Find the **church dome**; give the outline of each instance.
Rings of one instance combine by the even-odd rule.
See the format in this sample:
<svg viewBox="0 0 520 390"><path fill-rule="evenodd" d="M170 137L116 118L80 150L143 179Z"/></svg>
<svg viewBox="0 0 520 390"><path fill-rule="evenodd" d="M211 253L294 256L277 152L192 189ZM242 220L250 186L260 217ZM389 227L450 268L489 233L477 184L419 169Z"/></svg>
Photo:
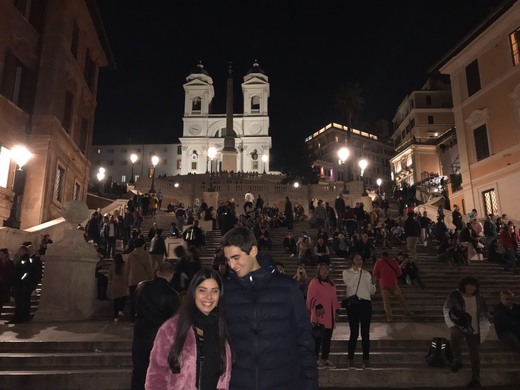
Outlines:
<svg viewBox="0 0 520 390"><path fill-rule="evenodd" d="M266 75L264 71L260 66L257 60L255 60L252 67L247 71L246 75L248 75L254 73Z"/></svg>

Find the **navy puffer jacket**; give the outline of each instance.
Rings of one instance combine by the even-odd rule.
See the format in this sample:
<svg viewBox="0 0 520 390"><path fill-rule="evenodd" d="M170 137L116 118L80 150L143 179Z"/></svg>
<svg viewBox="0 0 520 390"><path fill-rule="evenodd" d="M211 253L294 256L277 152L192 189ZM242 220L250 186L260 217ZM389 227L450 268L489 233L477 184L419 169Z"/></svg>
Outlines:
<svg viewBox="0 0 520 390"><path fill-rule="evenodd" d="M224 285L226 314L231 340L231 344L236 356L232 371L230 389L235 390L243 389L252 390L311 390L318 389L318 376L313 338L311 334L310 319L300 290L296 282L289 276L276 272L271 258L258 256L258 260L262 267L240 279L233 270Z"/></svg>

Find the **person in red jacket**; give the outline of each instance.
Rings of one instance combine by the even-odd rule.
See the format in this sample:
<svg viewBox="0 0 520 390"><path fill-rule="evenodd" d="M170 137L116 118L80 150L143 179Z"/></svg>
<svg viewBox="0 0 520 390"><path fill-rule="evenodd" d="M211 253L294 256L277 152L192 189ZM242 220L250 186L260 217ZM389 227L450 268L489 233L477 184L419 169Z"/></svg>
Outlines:
<svg viewBox="0 0 520 390"><path fill-rule="evenodd" d="M373 273L374 283L379 282L380 289L385 311L387 322L393 322L393 315L390 303L390 295L393 295L398 300L406 315L410 316L414 315L410 310L406 301L398 285L398 278L401 276L402 272L397 261L389 256L388 252L383 252L381 257L376 262L373 269Z"/></svg>

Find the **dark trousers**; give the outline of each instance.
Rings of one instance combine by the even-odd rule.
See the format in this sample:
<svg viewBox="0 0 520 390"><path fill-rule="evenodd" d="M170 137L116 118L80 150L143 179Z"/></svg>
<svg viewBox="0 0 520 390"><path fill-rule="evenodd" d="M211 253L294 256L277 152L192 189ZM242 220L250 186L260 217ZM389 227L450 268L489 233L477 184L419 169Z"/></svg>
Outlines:
<svg viewBox="0 0 520 390"><path fill-rule="evenodd" d="M136 297L136 291L137 285L133 286L129 286L130 306L130 319L131 323L134 323L135 317Z"/></svg>
<svg viewBox="0 0 520 390"><path fill-rule="evenodd" d="M126 301L126 297L117 297L119 298L115 298L113 302L113 308L114 318L118 318L119 314L119 311L121 311L124 309Z"/></svg>
<svg viewBox="0 0 520 390"><path fill-rule="evenodd" d="M507 346L511 348L517 352L520 352L520 338L516 333L511 331L501 333L498 337L499 339L504 342Z"/></svg>
<svg viewBox="0 0 520 390"><path fill-rule="evenodd" d="M461 347L462 341L465 337L468 348L471 363L472 373L472 380L480 381L480 357L479 353L480 339L480 334L470 334L464 333L459 327L453 326L455 327L450 328L451 334L451 346L453 351L454 357L454 362L461 362Z"/></svg>
<svg viewBox="0 0 520 390"><path fill-rule="evenodd" d="M149 363L149 359L151 351L153 346L154 338L149 339L134 339L132 345L132 357L133 365L131 385L131 390L144 390L147 370Z"/></svg>
<svg viewBox="0 0 520 390"><path fill-rule="evenodd" d="M15 300L15 308L14 319L20 321L29 321L30 319L31 296L33 290L29 283L21 283L15 287L15 292L14 296Z"/></svg>
<svg viewBox="0 0 520 390"><path fill-rule="evenodd" d="M315 342L315 351L317 358L319 358L320 346L321 348L321 357L323 360L327 360L330 352L331 339L332 337L333 329L324 328L323 332L323 336L320 338L314 338Z"/></svg>
<svg viewBox="0 0 520 390"><path fill-rule="evenodd" d="M357 344L357 340L359 335L359 330L361 326L361 329L363 360L369 360L370 346L370 327L372 315L372 304L370 300L362 300L356 305L351 305L347 307L347 312L350 331L350 336L348 346L348 359L353 360Z"/></svg>
<svg viewBox="0 0 520 390"><path fill-rule="evenodd" d="M101 300L103 300L107 298L108 279L106 275L100 273L96 276L97 282L97 298Z"/></svg>

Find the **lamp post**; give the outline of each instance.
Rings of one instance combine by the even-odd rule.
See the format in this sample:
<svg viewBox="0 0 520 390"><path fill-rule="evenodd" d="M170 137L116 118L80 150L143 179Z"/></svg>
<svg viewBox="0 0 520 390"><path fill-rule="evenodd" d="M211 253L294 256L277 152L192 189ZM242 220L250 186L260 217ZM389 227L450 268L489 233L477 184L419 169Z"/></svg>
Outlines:
<svg viewBox="0 0 520 390"><path fill-rule="evenodd" d="M348 192L346 185L346 181L348 180L348 173L345 173L346 162L350 156L350 152L348 148L346 147L342 147L338 152L339 162L338 160L339 164L343 165L343 186L344 184L343 193L345 194L349 193Z"/></svg>
<svg viewBox="0 0 520 390"><path fill-rule="evenodd" d="M134 154L131 154L130 158L132 165L131 173L131 177L129 183L129 184L133 184L135 183L134 176L134 168L135 162L136 162L138 158L137 154L133 153Z"/></svg>
<svg viewBox="0 0 520 390"><path fill-rule="evenodd" d="M368 196L365 186L364 173L365 170L368 165L368 161L365 159L361 159L358 163L359 166L361 170L361 178L363 185L363 189L362 196Z"/></svg>
<svg viewBox="0 0 520 390"><path fill-rule="evenodd" d="M266 166L269 160L269 156L267 154L263 154L262 156L263 168L263 172L265 175L266 171Z"/></svg>
<svg viewBox="0 0 520 390"><path fill-rule="evenodd" d="M21 224L20 220L21 200L24 191L25 181L25 171L21 169L28 161L32 154L23 146L15 146L10 152L10 157L15 162L18 167L14 174L13 181L13 191L14 195L8 219L3 221L3 226L19 229Z"/></svg>
<svg viewBox="0 0 520 390"><path fill-rule="evenodd" d="M377 186L378 184L378 195L382 194L381 193L381 188L382 180L383 179L379 178L376 181Z"/></svg>
<svg viewBox="0 0 520 390"><path fill-rule="evenodd" d="M100 197L103 192L103 181L105 177L105 168L101 167L100 167L96 176L98 180L99 184L99 193Z"/></svg>
<svg viewBox="0 0 520 390"><path fill-rule="evenodd" d="M155 173L155 168L159 161L159 157L155 155L151 157L152 167L152 178L151 187L149 191L149 193L154 193L156 192L154 187Z"/></svg>

